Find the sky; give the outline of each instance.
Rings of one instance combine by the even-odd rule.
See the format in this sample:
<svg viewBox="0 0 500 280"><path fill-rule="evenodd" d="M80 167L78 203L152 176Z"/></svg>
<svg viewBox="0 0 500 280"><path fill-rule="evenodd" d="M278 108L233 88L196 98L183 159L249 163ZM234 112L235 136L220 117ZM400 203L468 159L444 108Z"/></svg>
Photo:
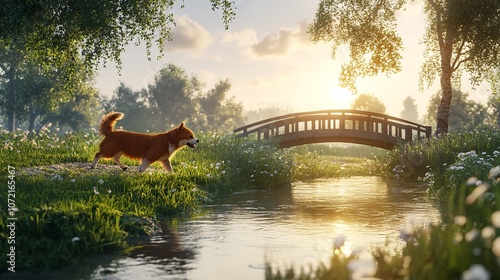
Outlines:
<svg viewBox="0 0 500 280"><path fill-rule="evenodd" d="M106 68L101 67L96 78L96 86L104 96L111 96L121 81L135 90L146 88L153 83L155 74L168 63L175 64L205 84L205 91L210 90L217 81L228 79L232 85L229 95L242 102L246 110L256 109L260 107L278 107L294 112L330 109L349 109L356 96L337 85L341 65L349 59L347 46L338 47L335 59L331 57L331 45L325 42L311 43L306 32L308 25L314 18L319 0L236 0L236 17L225 31L220 11L212 11L210 0L185 1L185 7L181 9L179 0L173 11L177 23L173 30L173 41L165 43L165 52L161 59L156 59L158 52L156 48L152 49L151 61L148 61L145 46L132 44L127 46L122 56L122 69L119 74L114 63L108 63ZM358 93L372 94L384 103L389 115L399 117L403 107L403 100L409 96L415 99L420 119L425 113L430 97L439 90L438 79L431 87L419 92L418 87L418 76L423 60L424 45L419 44L424 32L425 18L422 12L422 0L415 0L405 6L405 10L398 13L398 31L403 40L402 71L390 76L384 74L369 78L357 79ZM461 90L470 94L471 99L485 103L490 95L487 83L473 88L464 77Z"/></svg>

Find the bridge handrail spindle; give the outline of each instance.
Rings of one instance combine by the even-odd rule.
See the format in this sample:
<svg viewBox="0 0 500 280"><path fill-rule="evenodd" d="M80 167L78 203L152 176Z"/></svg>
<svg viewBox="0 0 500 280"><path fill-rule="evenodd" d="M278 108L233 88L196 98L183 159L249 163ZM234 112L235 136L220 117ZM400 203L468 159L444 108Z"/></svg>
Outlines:
<svg viewBox="0 0 500 280"><path fill-rule="evenodd" d="M272 137L280 137L292 142L286 146L310 143L315 143L311 137L319 137L317 142L346 142L359 143L369 145L373 145L385 148L390 148L398 141L411 141L415 139L426 138L431 137L432 130L430 126L426 126L402 119L374 112L370 112L357 110L325 110L319 111L296 113L270 118L234 129L234 133L242 137L254 134L257 134L257 140L266 139ZM347 123L353 124L348 126Z"/></svg>

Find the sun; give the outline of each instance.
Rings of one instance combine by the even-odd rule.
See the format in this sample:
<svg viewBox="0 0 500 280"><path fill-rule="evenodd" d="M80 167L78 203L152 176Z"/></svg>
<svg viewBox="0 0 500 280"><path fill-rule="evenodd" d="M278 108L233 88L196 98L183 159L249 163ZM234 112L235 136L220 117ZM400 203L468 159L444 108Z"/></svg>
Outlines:
<svg viewBox="0 0 500 280"><path fill-rule="evenodd" d="M350 90L337 86L339 85L336 85L332 86L329 93L331 101L333 102L331 107L337 109L350 109L352 104L354 100L354 97Z"/></svg>

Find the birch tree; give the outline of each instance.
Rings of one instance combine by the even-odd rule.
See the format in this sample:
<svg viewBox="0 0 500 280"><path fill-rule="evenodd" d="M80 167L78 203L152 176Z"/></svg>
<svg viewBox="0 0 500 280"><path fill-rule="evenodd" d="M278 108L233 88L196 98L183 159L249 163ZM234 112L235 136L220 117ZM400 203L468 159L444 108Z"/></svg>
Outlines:
<svg viewBox="0 0 500 280"><path fill-rule="evenodd" d="M427 18L423 42L425 46L425 61L421 68L420 81L421 88L431 85L439 76L442 94L436 116L436 135L448 133L448 121L452 96L452 85L457 86L463 73L468 72L471 84L476 85L492 76L492 72L500 68L500 1L496 0L421 0L423 4L423 11ZM403 46L401 38L396 31L397 24L396 15L410 0L321 0L315 18L309 28L309 33L312 41L325 41L332 42L332 54L334 58L337 47L348 44L351 59L341 67L340 85L356 91L356 78L376 75L380 73L393 74L401 70L401 53Z"/></svg>

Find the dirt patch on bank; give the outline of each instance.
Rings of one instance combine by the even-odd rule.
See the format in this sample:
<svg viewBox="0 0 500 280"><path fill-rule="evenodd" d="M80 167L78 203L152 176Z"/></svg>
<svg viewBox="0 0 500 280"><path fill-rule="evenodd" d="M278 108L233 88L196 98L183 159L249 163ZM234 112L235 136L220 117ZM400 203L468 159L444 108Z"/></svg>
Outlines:
<svg viewBox="0 0 500 280"><path fill-rule="evenodd" d="M70 173L75 173L84 175L97 174L118 174L126 172L127 173L137 173L137 166L131 166L124 172L120 167L116 165L104 164L99 164L96 169L91 169L91 162L71 162L69 163L63 163L48 165L32 167L27 167L17 170L16 175L21 176L37 175L41 175L51 177L58 175ZM162 172L162 170L148 168L145 172Z"/></svg>

